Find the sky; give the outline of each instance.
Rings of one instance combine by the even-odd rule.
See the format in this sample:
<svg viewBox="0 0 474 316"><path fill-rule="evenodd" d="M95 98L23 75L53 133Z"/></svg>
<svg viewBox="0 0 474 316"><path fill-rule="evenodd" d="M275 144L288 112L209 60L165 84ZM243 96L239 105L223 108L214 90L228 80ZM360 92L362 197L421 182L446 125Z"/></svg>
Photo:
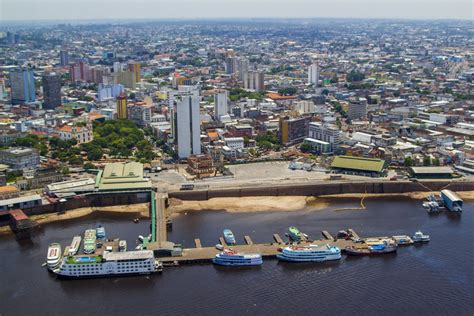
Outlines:
<svg viewBox="0 0 474 316"><path fill-rule="evenodd" d="M256 17L303 18L319 17L336 18L395 18L418 19L463 19L472 20L474 15L474 0L219 0L52 0L0 0L0 21L23 20L61 20L120 19L213 18L252 18Z"/></svg>

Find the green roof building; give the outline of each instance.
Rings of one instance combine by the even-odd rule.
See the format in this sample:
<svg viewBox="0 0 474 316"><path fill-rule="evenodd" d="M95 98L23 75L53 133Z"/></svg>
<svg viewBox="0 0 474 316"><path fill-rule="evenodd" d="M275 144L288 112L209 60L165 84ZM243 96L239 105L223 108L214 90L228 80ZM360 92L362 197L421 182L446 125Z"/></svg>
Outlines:
<svg viewBox="0 0 474 316"><path fill-rule="evenodd" d="M337 172L351 174L371 176L378 176L384 172L385 166L385 161L380 159L358 157L346 156L338 156L334 158L330 168Z"/></svg>
<svg viewBox="0 0 474 316"><path fill-rule="evenodd" d="M99 191L133 190L143 191L152 189L151 180L143 177L143 164L136 162L129 162L127 163L115 163L107 164L102 172L98 174L97 184Z"/></svg>

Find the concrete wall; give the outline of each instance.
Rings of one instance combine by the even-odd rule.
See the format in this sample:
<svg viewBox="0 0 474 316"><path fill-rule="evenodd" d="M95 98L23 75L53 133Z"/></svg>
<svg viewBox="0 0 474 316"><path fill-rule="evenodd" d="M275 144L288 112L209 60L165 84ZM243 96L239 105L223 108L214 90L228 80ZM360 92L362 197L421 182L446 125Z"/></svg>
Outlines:
<svg viewBox="0 0 474 316"><path fill-rule="evenodd" d="M427 181L421 183L408 181L380 181L378 182L329 182L312 184L294 185L271 187L258 187L238 188L185 191L170 192L168 197L184 200L206 200L211 198L224 197L266 196L311 196L328 195L348 193L401 193L421 191L430 191L424 187L428 187L433 191L438 191L446 187L454 191L474 191L474 182Z"/></svg>

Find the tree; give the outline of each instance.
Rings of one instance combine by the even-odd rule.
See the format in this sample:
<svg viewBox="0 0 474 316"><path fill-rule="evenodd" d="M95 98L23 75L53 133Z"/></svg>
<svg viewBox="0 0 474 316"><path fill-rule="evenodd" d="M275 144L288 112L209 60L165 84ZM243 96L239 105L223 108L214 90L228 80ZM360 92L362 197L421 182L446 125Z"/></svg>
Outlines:
<svg viewBox="0 0 474 316"><path fill-rule="evenodd" d="M349 74L347 74L347 81L350 82L356 82L361 81L365 79L365 75L364 74L360 72L355 70L351 70Z"/></svg>
<svg viewBox="0 0 474 316"><path fill-rule="evenodd" d="M439 158L434 158L432 163L433 163L434 166L440 166L440 162Z"/></svg>
<svg viewBox="0 0 474 316"><path fill-rule="evenodd" d="M413 161L412 157L408 156L410 157L405 157L404 161L404 165L407 167L409 167L413 165Z"/></svg>
<svg viewBox="0 0 474 316"><path fill-rule="evenodd" d="M429 156L425 156L423 159L423 165L426 166L430 166L431 164L431 158Z"/></svg>
<svg viewBox="0 0 474 316"><path fill-rule="evenodd" d="M307 152L311 151L311 146L309 144L305 143L304 143L300 146L300 150L304 153L308 153Z"/></svg>
<svg viewBox="0 0 474 316"><path fill-rule="evenodd" d="M90 162L86 162L83 166L83 168L87 170L96 169L95 165Z"/></svg>

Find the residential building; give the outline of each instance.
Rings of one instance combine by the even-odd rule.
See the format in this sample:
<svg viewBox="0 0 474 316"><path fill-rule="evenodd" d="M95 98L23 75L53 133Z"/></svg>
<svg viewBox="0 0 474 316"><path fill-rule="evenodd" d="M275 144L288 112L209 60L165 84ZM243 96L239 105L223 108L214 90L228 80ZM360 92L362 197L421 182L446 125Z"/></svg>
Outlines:
<svg viewBox="0 0 474 316"><path fill-rule="evenodd" d="M348 112L348 116L351 120L365 118L367 117L367 99L365 98L353 98L349 100Z"/></svg>
<svg viewBox="0 0 474 316"><path fill-rule="evenodd" d="M252 90L259 92L264 90L265 89L264 84L264 73L261 71L249 71L245 77L243 78L244 86L245 89Z"/></svg>
<svg viewBox="0 0 474 316"><path fill-rule="evenodd" d="M308 83L314 85L314 87L317 87L319 82L319 75L320 77L319 71L319 67L318 65L314 63L308 67Z"/></svg>
<svg viewBox="0 0 474 316"><path fill-rule="evenodd" d="M116 108L117 112L117 119L127 119L128 115L127 108L127 98L125 94L123 93L117 97L117 104Z"/></svg>
<svg viewBox="0 0 474 316"><path fill-rule="evenodd" d="M36 100L35 85L34 74L32 70L18 70L10 72L11 100L12 104L21 104L30 102L34 102Z"/></svg>
<svg viewBox="0 0 474 316"><path fill-rule="evenodd" d="M143 127L149 125L151 122L152 110L153 106L152 105L140 104L132 104L127 106L127 115L128 119L133 121L139 126Z"/></svg>
<svg viewBox="0 0 474 316"><path fill-rule="evenodd" d="M98 88L97 95L98 93L98 100L101 101L111 98L115 98L119 96L120 94L124 92L124 86L120 84L105 84L99 83Z"/></svg>
<svg viewBox="0 0 474 316"><path fill-rule="evenodd" d="M341 132L335 125L329 124L325 124L317 122L310 122L309 125L308 137L312 139L321 141L329 143L329 150L334 153L338 152L341 141Z"/></svg>
<svg viewBox="0 0 474 316"><path fill-rule="evenodd" d="M176 128L176 137L175 141L177 145L179 158L186 158L191 155L197 155L201 154L200 127L200 116L199 97L194 95L182 95L177 97L176 104L176 123L174 127Z"/></svg>
<svg viewBox="0 0 474 316"><path fill-rule="evenodd" d="M16 148L11 148L0 150L0 163L8 165L12 170L34 169L38 167L40 163L40 158L39 151L34 148L30 148L14 147Z"/></svg>
<svg viewBox="0 0 474 316"><path fill-rule="evenodd" d="M226 115L230 112L228 100L228 94L227 90L222 92L218 92L218 93L214 95L214 116L216 120L219 120L221 116Z"/></svg>
<svg viewBox="0 0 474 316"><path fill-rule="evenodd" d="M140 63L134 61L130 61L128 64L128 69L129 71L134 73L135 75L135 80L136 82L140 82L141 80L141 67Z"/></svg>
<svg viewBox="0 0 474 316"><path fill-rule="evenodd" d="M60 66L67 66L69 63L69 55L68 51L61 50L59 54L60 64Z"/></svg>
<svg viewBox="0 0 474 316"><path fill-rule="evenodd" d="M61 81L60 76L53 72L48 74L47 74L42 77L43 93L43 109L54 109L61 106Z"/></svg>

